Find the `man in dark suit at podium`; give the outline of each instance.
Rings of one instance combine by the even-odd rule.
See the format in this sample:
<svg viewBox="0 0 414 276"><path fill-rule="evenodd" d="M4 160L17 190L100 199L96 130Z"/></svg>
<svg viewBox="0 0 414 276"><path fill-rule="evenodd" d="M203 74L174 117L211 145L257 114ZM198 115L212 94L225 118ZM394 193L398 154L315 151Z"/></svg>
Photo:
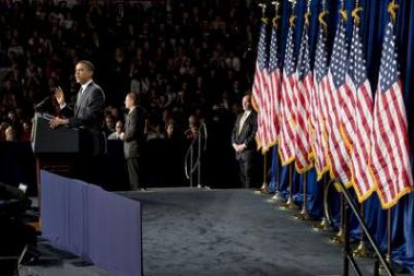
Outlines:
<svg viewBox="0 0 414 276"><path fill-rule="evenodd" d="M55 92L56 99L59 104L63 118L57 117L50 121L50 126L53 128L63 125L87 130L92 140L92 154L97 155L103 152L104 148L104 137L102 133L102 129L105 106L105 96L102 88L93 81L94 67L92 63L86 60L82 60L77 63L75 71L75 79L81 86L80 90L79 90L73 110L65 103L65 96L62 88L58 87Z"/></svg>
<svg viewBox="0 0 414 276"><path fill-rule="evenodd" d="M241 183L245 188L254 188L254 167L256 152L256 144L255 137L257 129L257 114L251 109L251 97L248 95L243 97L242 102L244 112L238 116L232 134L232 145L235 151L236 159L239 163L239 172Z"/></svg>
<svg viewBox="0 0 414 276"><path fill-rule="evenodd" d="M96 183L101 182L99 170L99 165L100 161L97 157L105 152L106 140L103 131L103 124L105 105L105 96L102 88L93 81L94 66L90 61L82 60L76 64L75 73L76 82L82 85L77 95L76 102L73 109L68 106L65 100L64 91L59 86L55 92L55 97L60 107L62 117L56 117L49 122L50 127L55 128L59 126L67 126L71 128L79 128L81 135L81 154L78 162L77 177L81 178L89 182Z"/></svg>

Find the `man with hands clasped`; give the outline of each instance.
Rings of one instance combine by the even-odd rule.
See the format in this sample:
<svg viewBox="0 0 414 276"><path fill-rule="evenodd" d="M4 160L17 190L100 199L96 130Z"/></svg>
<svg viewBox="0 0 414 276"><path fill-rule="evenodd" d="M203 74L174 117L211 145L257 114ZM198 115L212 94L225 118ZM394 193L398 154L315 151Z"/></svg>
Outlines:
<svg viewBox="0 0 414 276"><path fill-rule="evenodd" d="M238 160L239 166L239 174L242 185L246 188L254 188L254 165L256 150L256 144L255 137L257 129L257 114L251 109L251 96L248 95L243 97L242 104L244 112L238 116L232 134L232 145L235 151L236 156L236 160Z"/></svg>

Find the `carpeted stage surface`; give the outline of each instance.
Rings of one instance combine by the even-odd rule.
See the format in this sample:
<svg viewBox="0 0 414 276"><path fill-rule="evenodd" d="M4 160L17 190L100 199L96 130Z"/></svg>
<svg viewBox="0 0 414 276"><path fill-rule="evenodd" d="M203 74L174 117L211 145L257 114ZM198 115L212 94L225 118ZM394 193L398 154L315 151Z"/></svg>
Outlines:
<svg viewBox="0 0 414 276"><path fill-rule="evenodd" d="M271 196L256 195L250 190L213 190L209 191L183 188L156 189L151 192L123 193L124 195L141 201L143 205L143 236L144 276L216 276L293 275L297 276L312 275L342 275L341 246L329 244L327 238L330 234L315 233L311 227L312 223L297 221L291 217L297 212L279 210L275 204L267 202ZM71 264L70 259L64 261L59 274L48 274L46 270L57 269L56 267L31 267L32 275L70 275ZM92 266L83 268L83 273L76 267L76 275L112 275ZM372 275L372 261L365 260L364 270L368 270ZM27 271L27 267L21 270Z"/></svg>

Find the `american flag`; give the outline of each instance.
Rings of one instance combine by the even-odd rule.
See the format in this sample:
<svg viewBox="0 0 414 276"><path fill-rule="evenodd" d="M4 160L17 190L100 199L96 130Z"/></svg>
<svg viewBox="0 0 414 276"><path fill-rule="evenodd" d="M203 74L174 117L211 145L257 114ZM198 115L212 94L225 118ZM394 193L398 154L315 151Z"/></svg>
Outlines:
<svg viewBox="0 0 414 276"><path fill-rule="evenodd" d="M367 198L375 189L372 177L369 174L369 166L367 161L370 157L370 140L372 125L373 100L370 83L367 78L366 69L366 63L364 57L363 47L360 36L360 30L359 23L355 22L353 36L353 40L351 44L351 48L349 70L349 77L351 78L350 87L355 99L354 112L354 118L350 118L349 123L352 145L351 158L352 180L358 199L361 202Z"/></svg>
<svg viewBox="0 0 414 276"><path fill-rule="evenodd" d="M311 91L310 101L311 109L311 143L313 151L312 155L313 155L315 162L315 167L318 175L317 179L320 180L325 172L329 170L327 159L327 136L326 132L325 121L328 115L327 114L326 94L328 83L328 55L326 49L326 34L322 26L320 26L319 30L317 46L316 47L316 52L314 68L314 81L315 85Z"/></svg>
<svg viewBox="0 0 414 276"><path fill-rule="evenodd" d="M331 62L328 74L329 81L327 94L328 122L324 125L326 126L329 139L328 161L330 165L331 175L334 178L340 178L347 187L351 186L350 153L345 143L342 120L344 112L348 116L349 101L353 100L349 98L350 92L349 83L347 82L350 78L346 78L346 73L348 54L344 22L344 19L341 19L338 24L334 42L333 51Z"/></svg>
<svg viewBox="0 0 414 276"><path fill-rule="evenodd" d="M294 94L296 105L296 126L295 149L296 168L299 173L305 172L312 167L312 163L309 158L311 151L311 147L309 131L310 113L310 108L309 104L311 91L313 88L313 75L310 69L310 61L308 35L308 26L305 24L303 31L299 53L299 57L296 71L297 79L294 90Z"/></svg>
<svg viewBox="0 0 414 276"><path fill-rule="evenodd" d="M277 29L276 22L274 22L272 29L271 41L270 45L270 49L268 69L268 98L269 100L265 103L267 112L266 121L268 123L267 132L268 133L267 148L268 148L276 144L279 132L279 108L281 93L281 74L279 64L278 54L278 50Z"/></svg>
<svg viewBox="0 0 414 276"><path fill-rule="evenodd" d="M267 78L268 71L267 67L268 63L267 42L266 41L267 21L264 19L262 19L262 24L260 28L260 34L258 46L258 53L256 62L256 66L254 80L252 92L253 98L253 104L258 114L258 127L256 135L256 140L259 148L267 145L266 120L266 114L264 111L265 104L268 96L268 89Z"/></svg>
<svg viewBox="0 0 414 276"><path fill-rule="evenodd" d="M390 22L387 27L383 44L378 86L374 104L374 112L373 119L371 168L379 197L383 208L389 208L396 204L399 198L412 190L413 183L411 166L409 158L409 146L407 128L407 120L405 107L402 95L402 87L397 60L397 54L395 42L394 25Z"/></svg>
<svg viewBox="0 0 414 276"><path fill-rule="evenodd" d="M294 88L296 80L295 67L294 44L293 38L294 32L294 25L291 23L288 34L283 72L282 88L281 109L281 120L279 138L279 153L282 166L284 166L294 161L295 157L295 135L296 131L295 112L296 110L295 105Z"/></svg>

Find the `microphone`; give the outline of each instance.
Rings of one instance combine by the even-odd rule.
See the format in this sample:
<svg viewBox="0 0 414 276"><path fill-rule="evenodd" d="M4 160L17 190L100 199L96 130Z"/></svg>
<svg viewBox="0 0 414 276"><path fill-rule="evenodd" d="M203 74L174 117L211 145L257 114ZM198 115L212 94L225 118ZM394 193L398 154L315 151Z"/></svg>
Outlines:
<svg viewBox="0 0 414 276"><path fill-rule="evenodd" d="M42 108L44 104L45 104L48 99L49 101L50 96L49 95L47 96L34 106L34 110L37 111Z"/></svg>

